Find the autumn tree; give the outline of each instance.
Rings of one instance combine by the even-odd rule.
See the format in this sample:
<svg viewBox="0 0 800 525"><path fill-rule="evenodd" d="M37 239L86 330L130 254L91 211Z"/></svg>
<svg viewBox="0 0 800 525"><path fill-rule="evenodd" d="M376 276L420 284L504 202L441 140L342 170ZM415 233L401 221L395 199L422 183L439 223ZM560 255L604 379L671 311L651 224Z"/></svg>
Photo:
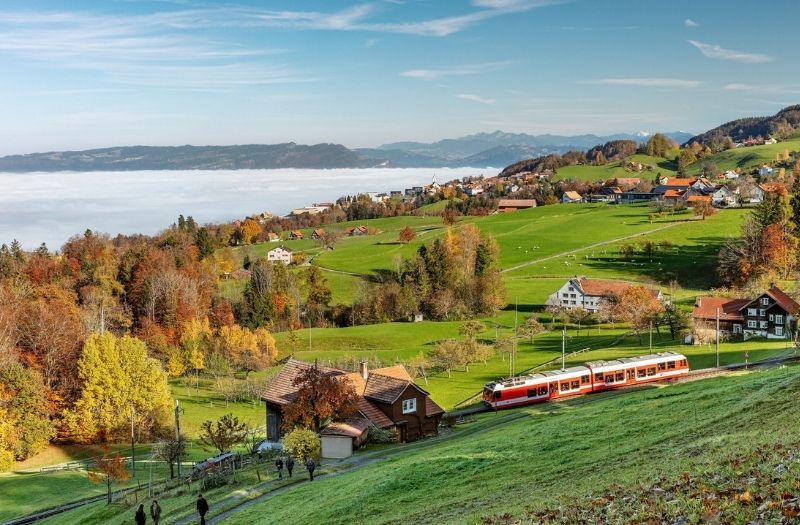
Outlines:
<svg viewBox="0 0 800 525"><path fill-rule="evenodd" d="M641 343L641 335L648 327L650 322L659 314L663 311L663 306L650 289L644 286L632 286L627 288L621 293L617 304L618 314L623 321L630 324L635 333L638 335Z"/></svg>
<svg viewBox="0 0 800 525"><path fill-rule="evenodd" d="M0 471L10 468L14 460L25 460L43 449L55 435L54 425L50 420L45 388L41 376L36 372L17 363L0 366Z"/></svg>
<svg viewBox="0 0 800 525"><path fill-rule="evenodd" d="M449 379L453 369L465 363L464 357L463 346L458 342L454 340L445 340L436 344L431 356L432 361L440 368L446 371Z"/></svg>
<svg viewBox="0 0 800 525"><path fill-rule="evenodd" d="M273 336L264 327L253 330L237 325L221 327L211 341L213 351L225 357L234 369L245 373L246 377L250 372L261 370L271 365L277 355L277 347Z"/></svg>
<svg viewBox="0 0 800 525"><path fill-rule="evenodd" d="M293 381L293 385L296 389L296 397L288 404L283 413L283 425L285 430L289 431L299 426L318 432L327 420L351 416L356 410L357 397L354 385L347 379L333 374L321 367L315 361L314 365L303 367Z"/></svg>
<svg viewBox="0 0 800 525"><path fill-rule="evenodd" d="M126 461L119 452L111 454L107 446L103 446L103 455L91 458L94 466L90 468L88 475L90 480L95 483L102 483L106 485L107 491L107 503L111 505L112 499L112 485L126 481L130 476L126 468Z"/></svg>
<svg viewBox="0 0 800 525"><path fill-rule="evenodd" d="M237 444L243 443L247 436L249 430L247 424L239 421L238 417L231 414L226 414L214 422L207 420L202 423L200 427L200 442L209 447L217 449L221 453L230 451L233 446Z"/></svg>
<svg viewBox="0 0 800 525"><path fill-rule="evenodd" d="M303 428L295 428L284 436L282 440L284 451L301 463L303 463L310 459L318 463L321 456L321 440L317 433L312 430Z"/></svg>
<svg viewBox="0 0 800 525"><path fill-rule="evenodd" d="M515 342L513 337L501 337L496 340L494 344L496 352L500 355L502 360L505 361L506 356L511 356L515 349Z"/></svg>
<svg viewBox="0 0 800 525"><path fill-rule="evenodd" d="M529 316L525 321L519 328L518 333L523 336L530 337L531 345L534 341L534 337L540 333L545 331L544 327L535 316Z"/></svg>
<svg viewBox="0 0 800 525"><path fill-rule="evenodd" d="M342 231L337 228L326 228L319 240L323 247L329 250L333 250L338 242L342 237Z"/></svg>
<svg viewBox="0 0 800 525"><path fill-rule="evenodd" d="M130 416L132 407L137 415L139 433L151 434L165 428L171 419L172 400L167 383L166 376L157 360L148 357L145 345L141 340L128 336L118 338L110 333L94 334L86 340L78 366L78 376L82 385L80 397L64 415L66 426L72 438L79 442L86 443L96 441L106 442L118 439L130 433Z"/></svg>
<svg viewBox="0 0 800 525"><path fill-rule="evenodd" d="M455 224L458 213L453 207L448 206L442 213L443 222L445 226L451 226Z"/></svg>
<svg viewBox="0 0 800 525"><path fill-rule="evenodd" d="M416 235L413 229L407 226L402 229L399 235L399 241L403 243L407 243L412 241L415 239Z"/></svg>
<svg viewBox="0 0 800 525"><path fill-rule="evenodd" d="M242 241L246 246L255 242L256 242L258 236L261 231L261 227L258 222L253 219L249 218L244 221L244 222L240 228L240 233Z"/></svg>
<svg viewBox="0 0 800 525"><path fill-rule="evenodd" d="M316 324L324 320L325 313L332 299L332 292L328 281L318 266L311 265L303 273L303 282L305 289L307 298L306 303L306 316L309 321L309 325Z"/></svg>
<svg viewBox="0 0 800 525"><path fill-rule="evenodd" d="M160 440L153 444L151 450L151 459L165 462L169 465L170 473L170 479L175 479L174 467L176 463L182 461L186 456L186 437L182 435L177 439L170 439Z"/></svg>
<svg viewBox="0 0 800 525"><path fill-rule="evenodd" d="M710 201L704 200L703 201L697 202L693 204L693 212L696 217L701 217L704 221L707 216L716 214L717 212L716 208L714 208Z"/></svg>
<svg viewBox="0 0 800 525"><path fill-rule="evenodd" d="M408 371L412 378L416 380L417 378L421 377L425 380L426 386L428 383L428 372L431 367L431 363L427 356L422 352L418 352L409 362L407 366Z"/></svg>

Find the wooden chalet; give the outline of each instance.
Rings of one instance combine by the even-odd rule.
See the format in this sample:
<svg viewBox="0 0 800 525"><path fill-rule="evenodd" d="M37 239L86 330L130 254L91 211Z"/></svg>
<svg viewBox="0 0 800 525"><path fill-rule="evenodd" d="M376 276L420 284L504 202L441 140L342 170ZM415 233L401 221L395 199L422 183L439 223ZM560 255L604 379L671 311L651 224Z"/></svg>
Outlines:
<svg viewBox="0 0 800 525"><path fill-rule="evenodd" d="M444 410L431 400L428 393L416 385L402 365L368 370L366 363L361 363L359 372L348 372L334 368L319 366L323 371L335 377L352 383L358 396L357 405L357 414L346 420L333 422L323 430L323 435L351 437L353 446L360 446L366 438L366 430L371 425L384 429L393 429L401 442L410 441L429 435L436 435ZM278 441L283 434L282 421L283 409L295 399L297 391L294 381L304 369L315 365L290 358L261 397L266 403L267 440Z"/></svg>
<svg viewBox="0 0 800 525"><path fill-rule="evenodd" d="M796 329L797 317L800 312L800 305L776 286L772 287L754 299L740 298L698 297L692 313L694 322L696 339L700 340L707 339L716 332L716 323L718 317L720 333L724 335L738 335L745 338L754 337L764 337L770 339L781 339L790 338Z"/></svg>
<svg viewBox="0 0 800 525"><path fill-rule="evenodd" d="M312 239L317 240L322 239L325 233L325 230L321 228L318 228L313 230L312 235L311 234Z"/></svg>
<svg viewBox="0 0 800 525"><path fill-rule="evenodd" d="M303 233L299 230L292 230L289 235L290 239L295 240L300 240L304 238Z"/></svg>

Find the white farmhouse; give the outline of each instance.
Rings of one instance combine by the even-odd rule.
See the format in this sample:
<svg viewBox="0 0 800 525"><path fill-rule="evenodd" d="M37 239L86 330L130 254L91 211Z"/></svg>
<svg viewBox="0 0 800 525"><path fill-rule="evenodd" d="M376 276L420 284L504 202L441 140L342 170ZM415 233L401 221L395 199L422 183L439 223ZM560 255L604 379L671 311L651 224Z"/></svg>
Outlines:
<svg viewBox="0 0 800 525"><path fill-rule="evenodd" d="M610 296L619 296L627 289L634 286L641 286L640 284L621 281L594 279L583 277L576 277L568 280L557 292L549 296L548 305L559 306L569 309L582 308L591 312L596 312L604 299ZM648 287L655 299L662 300L662 295L659 290Z"/></svg>
<svg viewBox="0 0 800 525"><path fill-rule="evenodd" d="M289 265L292 261L292 250L283 246L279 246L267 252L267 257L268 261L273 262L281 262L286 265Z"/></svg>

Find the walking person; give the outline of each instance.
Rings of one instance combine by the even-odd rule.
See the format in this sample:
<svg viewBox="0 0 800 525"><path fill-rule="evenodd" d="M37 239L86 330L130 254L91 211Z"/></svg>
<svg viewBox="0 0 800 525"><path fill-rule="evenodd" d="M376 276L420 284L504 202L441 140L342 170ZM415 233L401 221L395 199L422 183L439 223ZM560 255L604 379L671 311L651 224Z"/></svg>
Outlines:
<svg viewBox="0 0 800 525"><path fill-rule="evenodd" d="M313 459L309 458L305 463L305 466L308 471L310 481L313 481L314 477L315 463Z"/></svg>
<svg viewBox="0 0 800 525"><path fill-rule="evenodd" d="M199 494L197 500L196 507L201 519L200 521L200 525L206 525L205 516L209 509L209 505L205 498L204 498L202 494Z"/></svg>
<svg viewBox="0 0 800 525"><path fill-rule="evenodd" d="M286 460L286 466L288 473L288 477L291 478L295 462L294 458L292 456L288 456Z"/></svg>
<svg viewBox="0 0 800 525"><path fill-rule="evenodd" d="M153 521L154 525L159 525L160 518L162 510L160 506L157 501L158 500L153 500L150 507L150 514Z"/></svg>
<svg viewBox="0 0 800 525"><path fill-rule="evenodd" d="M136 525L145 525L146 521L146 515L145 513L143 504L140 504L138 509L135 514L135 521Z"/></svg>
<svg viewBox="0 0 800 525"><path fill-rule="evenodd" d="M283 461L279 456L275 461L275 466L277 470L279 478L280 479L282 479L282 473L284 465Z"/></svg>

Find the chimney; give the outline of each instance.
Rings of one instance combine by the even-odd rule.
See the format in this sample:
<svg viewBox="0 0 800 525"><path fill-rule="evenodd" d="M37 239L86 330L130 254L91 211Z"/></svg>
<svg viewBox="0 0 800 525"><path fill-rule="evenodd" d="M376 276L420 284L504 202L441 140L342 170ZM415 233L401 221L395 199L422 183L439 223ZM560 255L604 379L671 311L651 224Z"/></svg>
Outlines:
<svg viewBox="0 0 800 525"><path fill-rule="evenodd" d="M359 364L359 373L365 381L368 377L368 366L366 361L361 361Z"/></svg>

